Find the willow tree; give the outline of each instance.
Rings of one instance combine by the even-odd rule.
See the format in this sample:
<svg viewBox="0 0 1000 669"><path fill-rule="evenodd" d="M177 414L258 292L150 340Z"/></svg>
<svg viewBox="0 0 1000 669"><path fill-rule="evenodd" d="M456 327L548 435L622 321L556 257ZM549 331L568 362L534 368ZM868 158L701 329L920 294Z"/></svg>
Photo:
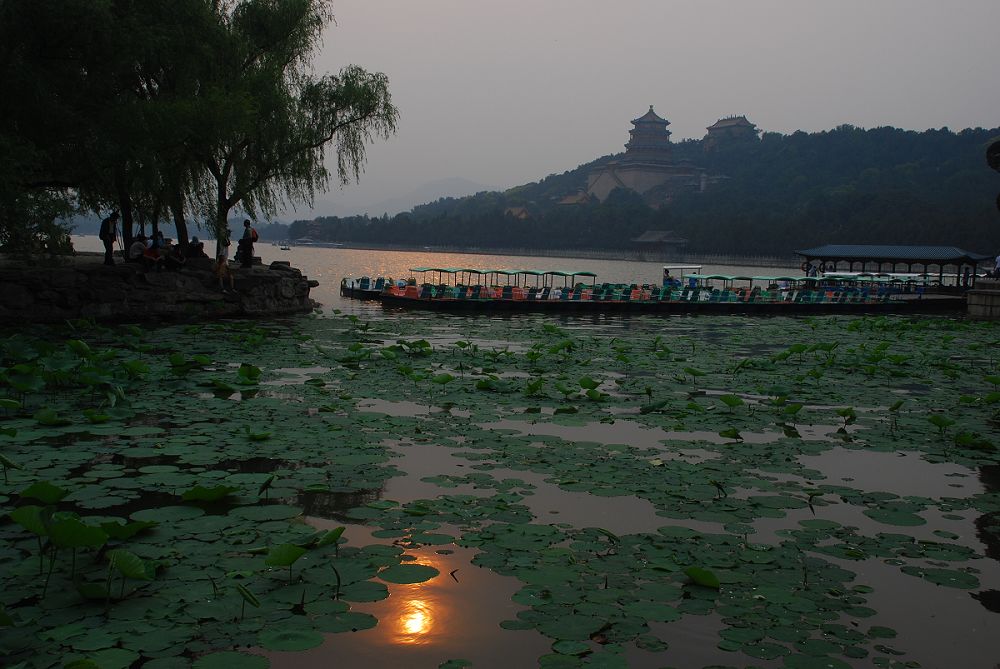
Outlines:
<svg viewBox="0 0 1000 669"><path fill-rule="evenodd" d="M331 16L328 0L66 0L56 3L33 0L0 0L0 195L0 243L10 243L28 228L26 219L53 220L56 205L75 203L96 211L119 207L128 234L134 210L141 218L157 220L170 212L182 241L186 239L185 216L203 214L220 237L226 235L228 214L238 206L252 215L276 213L286 201L309 201L329 184L328 151L335 151L336 176L343 182L359 177L367 141L392 134L398 115L390 100L386 78L351 65L335 75L315 75L310 67Z"/></svg>
<svg viewBox="0 0 1000 669"><path fill-rule="evenodd" d="M336 176L342 184L359 178L368 141L389 137L395 130L399 111L392 105L386 76L349 65L336 74L315 75L310 66L320 43L322 30L332 18L326 0L247 0L230 5L217 5L219 25L224 29L216 36L218 51L200 94L206 115L200 119L194 150L207 171L200 189L202 202L214 209L213 226L217 239L227 238L229 213L237 206L252 216L274 214L289 201L312 202L316 192L326 190L332 175L327 167L327 149L333 147Z"/></svg>

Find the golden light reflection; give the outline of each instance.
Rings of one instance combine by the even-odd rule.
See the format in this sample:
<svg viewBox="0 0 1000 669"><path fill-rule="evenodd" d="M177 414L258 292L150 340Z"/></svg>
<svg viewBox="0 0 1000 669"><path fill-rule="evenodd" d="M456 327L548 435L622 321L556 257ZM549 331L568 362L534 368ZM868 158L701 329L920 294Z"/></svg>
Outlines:
<svg viewBox="0 0 1000 669"><path fill-rule="evenodd" d="M405 632L409 634L420 634L426 632L429 628L432 620L429 609L423 601L419 600L410 602L411 611L405 616L402 622Z"/></svg>
<svg viewBox="0 0 1000 669"><path fill-rule="evenodd" d="M389 625L393 643L401 645L431 645L442 642L444 626L454 624L450 619L451 608L450 597L444 596L447 586L440 574L446 574L452 569L443 556L433 554L421 556L420 563L438 569L439 575L424 582L409 584L390 585L390 596L386 603L390 606L393 613L392 623L388 618L383 618Z"/></svg>
<svg viewBox="0 0 1000 669"><path fill-rule="evenodd" d="M397 620L397 639L399 643L408 644L416 644L427 643L434 624L434 617L433 610L429 603L422 599L413 598L403 601L399 618Z"/></svg>

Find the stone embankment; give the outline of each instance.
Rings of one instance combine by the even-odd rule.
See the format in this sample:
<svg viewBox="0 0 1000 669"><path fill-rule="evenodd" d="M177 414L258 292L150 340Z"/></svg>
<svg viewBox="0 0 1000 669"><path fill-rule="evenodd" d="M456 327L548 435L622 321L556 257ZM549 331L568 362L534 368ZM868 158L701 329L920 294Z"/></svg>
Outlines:
<svg viewBox="0 0 1000 669"><path fill-rule="evenodd" d="M91 319L102 322L197 321L225 318L268 317L308 312L319 305L309 297L310 288L319 285L285 262L274 262L269 266L256 265L251 268L239 268L231 264L236 292L221 292L209 259L192 259L179 271L144 271L140 265L120 262L113 267L102 265L102 254L79 254L70 258L41 259L31 263L4 257L0 263L0 324L63 322L70 319Z"/></svg>
<svg viewBox="0 0 1000 669"><path fill-rule="evenodd" d="M975 288L967 292L967 303L969 316L973 318L995 320L1000 319L1000 280L994 279L977 279Z"/></svg>

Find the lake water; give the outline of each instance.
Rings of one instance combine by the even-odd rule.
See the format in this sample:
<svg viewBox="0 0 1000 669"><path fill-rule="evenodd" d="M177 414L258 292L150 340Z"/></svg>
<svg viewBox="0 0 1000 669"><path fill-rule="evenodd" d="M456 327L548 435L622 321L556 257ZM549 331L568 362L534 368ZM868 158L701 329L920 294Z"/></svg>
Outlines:
<svg viewBox="0 0 1000 669"><path fill-rule="evenodd" d="M922 546L935 546L944 536L978 553L970 569L982 584L979 593L942 586L901 573L887 556L859 561L828 557L828 561L858 573L857 584L876 586L869 601L878 614L871 622L892 626L899 634L889 645L901 647L924 667L992 667L998 659L994 641L1000 633L1000 618L988 603L1000 587L1000 567L981 527L995 519L965 506L965 499L992 494L997 488L994 471L925 460L918 451L869 452L847 439L848 448L827 446L821 454L799 456L802 465L821 474L826 483L874 493L889 491L906 500L938 499L921 513L927 524L911 528L877 523L864 513L866 506L848 504L827 492L822 518L875 537L895 537L904 532ZM435 565L444 576L425 585L393 587L390 599L358 608L379 617L379 627L355 634L333 635L325 645L307 653L268 653L273 667L382 666L436 667L443 658L467 658L478 668L535 666L536 658L546 653L552 641L533 631L503 632L498 625L523 609L509 600L520 584L515 579L469 564L475 551L463 547L440 553L426 546L417 553L422 563ZM348 300L338 294L342 276L410 276L412 266L546 269L595 272L599 281L659 283L663 263L563 258L299 247L286 250L260 243L255 250L265 263L287 261L321 284L311 293L330 316L333 308L384 324L391 318L408 327L420 321L422 332L437 350L451 349L457 339L475 340L482 351L503 349L523 355L525 342L513 334L519 329L540 328L544 318L536 315L476 319L415 312L387 316L377 303ZM563 439L562 445L590 442L656 450L660 460L682 467L712 461L713 453L696 447L721 448L717 430L673 432L670 424L651 430L627 415L576 425L561 424L549 413L538 414L537 420L472 424L463 405L440 410L425 395L394 400L359 397L355 409L362 413L419 417L432 430L460 429L475 434L491 431ZM517 478L533 488L523 503L539 524L561 522L577 527L602 527L616 534L653 533L666 524L707 532L722 532L720 522L664 516L648 499L628 494L601 496L555 484L552 475L498 466L491 473L497 480ZM569 333L612 343L619 337L665 335L677 351L730 346L736 355L760 355L782 337L783 322L803 341L810 335L801 321L772 319L658 318L601 318L588 316L559 319ZM667 629L650 626L672 640L670 657L629 648L627 660L630 667L730 665L780 667L780 660L756 660L717 645L722 618L689 616ZM464 475L479 470L441 443L414 443L398 433L390 449L401 476L390 479L378 496L404 503L445 494L434 477ZM923 424L921 393L903 383L883 387L870 378L843 377L829 386L830 392L872 387L853 396L856 406L885 407L885 395L906 397L912 412L911 424ZM800 507L753 523L754 542L778 545L789 528L815 521L816 511ZM834 424L801 425L802 443L839 441ZM787 268L705 266L704 273L765 275L789 273ZM342 525L342 519L307 510L307 522L321 529ZM746 443L773 444L783 435L774 428L746 436ZM794 666L885 667L868 656L843 664ZM840 401L818 396L806 411L827 412ZM96 237L78 237L73 240L79 251L101 251ZM493 493L465 482L452 492L470 495ZM601 374L610 379L622 377L615 363L604 360ZM797 477L771 472L768 485L781 486ZM329 372L327 366L292 370L301 376ZM683 377L683 362L677 362L661 374ZM712 407L722 427L728 423L720 408ZM351 525L352 536L368 534L367 528ZM843 328L829 327L828 336L846 335ZM721 386L704 388L711 395L728 391ZM947 514L949 499L962 511ZM908 373L920 379L920 371L910 366ZM995 427L987 435L995 442Z"/></svg>
<svg viewBox="0 0 1000 669"><path fill-rule="evenodd" d="M287 251L266 243L257 243L255 253L265 265L277 260L287 261L320 284L310 295L324 306L354 312L378 309L377 305L342 298L338 292L341 278L362 276L404 278L414 275L410 267L465 267L485 269L535 269L595 272L599 282L660 284L662 277L664 263L658 262L457 253L441 253L429 251L399 251L293 246ZM734 265L704 265L702 272L735 275L773 275L790 273L790 268L771 268ZM73 236L74 247L79 251L97 252L104 250L101 241L95 236Z"/></svg>

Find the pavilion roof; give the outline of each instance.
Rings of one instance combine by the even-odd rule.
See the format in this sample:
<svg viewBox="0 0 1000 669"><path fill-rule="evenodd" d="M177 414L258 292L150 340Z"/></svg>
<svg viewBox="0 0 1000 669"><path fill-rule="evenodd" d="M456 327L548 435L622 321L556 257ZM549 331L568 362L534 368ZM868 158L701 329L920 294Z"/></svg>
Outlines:
<svg viewBox="0 0 1000 669"><path fill-rule="evenodd" d="M640 123L652 122L669 125L669 121L657 115L654 111L652 105L649 106L649 111L642 116L632 121L633 124Z"/></svg>
<svg viewBox="0 0 1000 669"><path fill-rule="evenodd" d="M686 243L688 240L678 235L672 230L648 230L630 241L640 243Z"/></svg>
<svg viewBox="0 0 1000 669"><path fill-rule="evenodd" d="M953 264L974 263L990 259L992 256L975 253L953 246L872 245L838 245L834 244L796 251L796 253L808 259L910 263Z"/></svg>
<svg viewBox="0 0 1000 669"><path fill-rule="evenodd" d="M721 118L715 123L707 128L708 130L715 129L719 129L727 127L741 126L746 127L757 127L747 119L745 115Z"/></svg>

